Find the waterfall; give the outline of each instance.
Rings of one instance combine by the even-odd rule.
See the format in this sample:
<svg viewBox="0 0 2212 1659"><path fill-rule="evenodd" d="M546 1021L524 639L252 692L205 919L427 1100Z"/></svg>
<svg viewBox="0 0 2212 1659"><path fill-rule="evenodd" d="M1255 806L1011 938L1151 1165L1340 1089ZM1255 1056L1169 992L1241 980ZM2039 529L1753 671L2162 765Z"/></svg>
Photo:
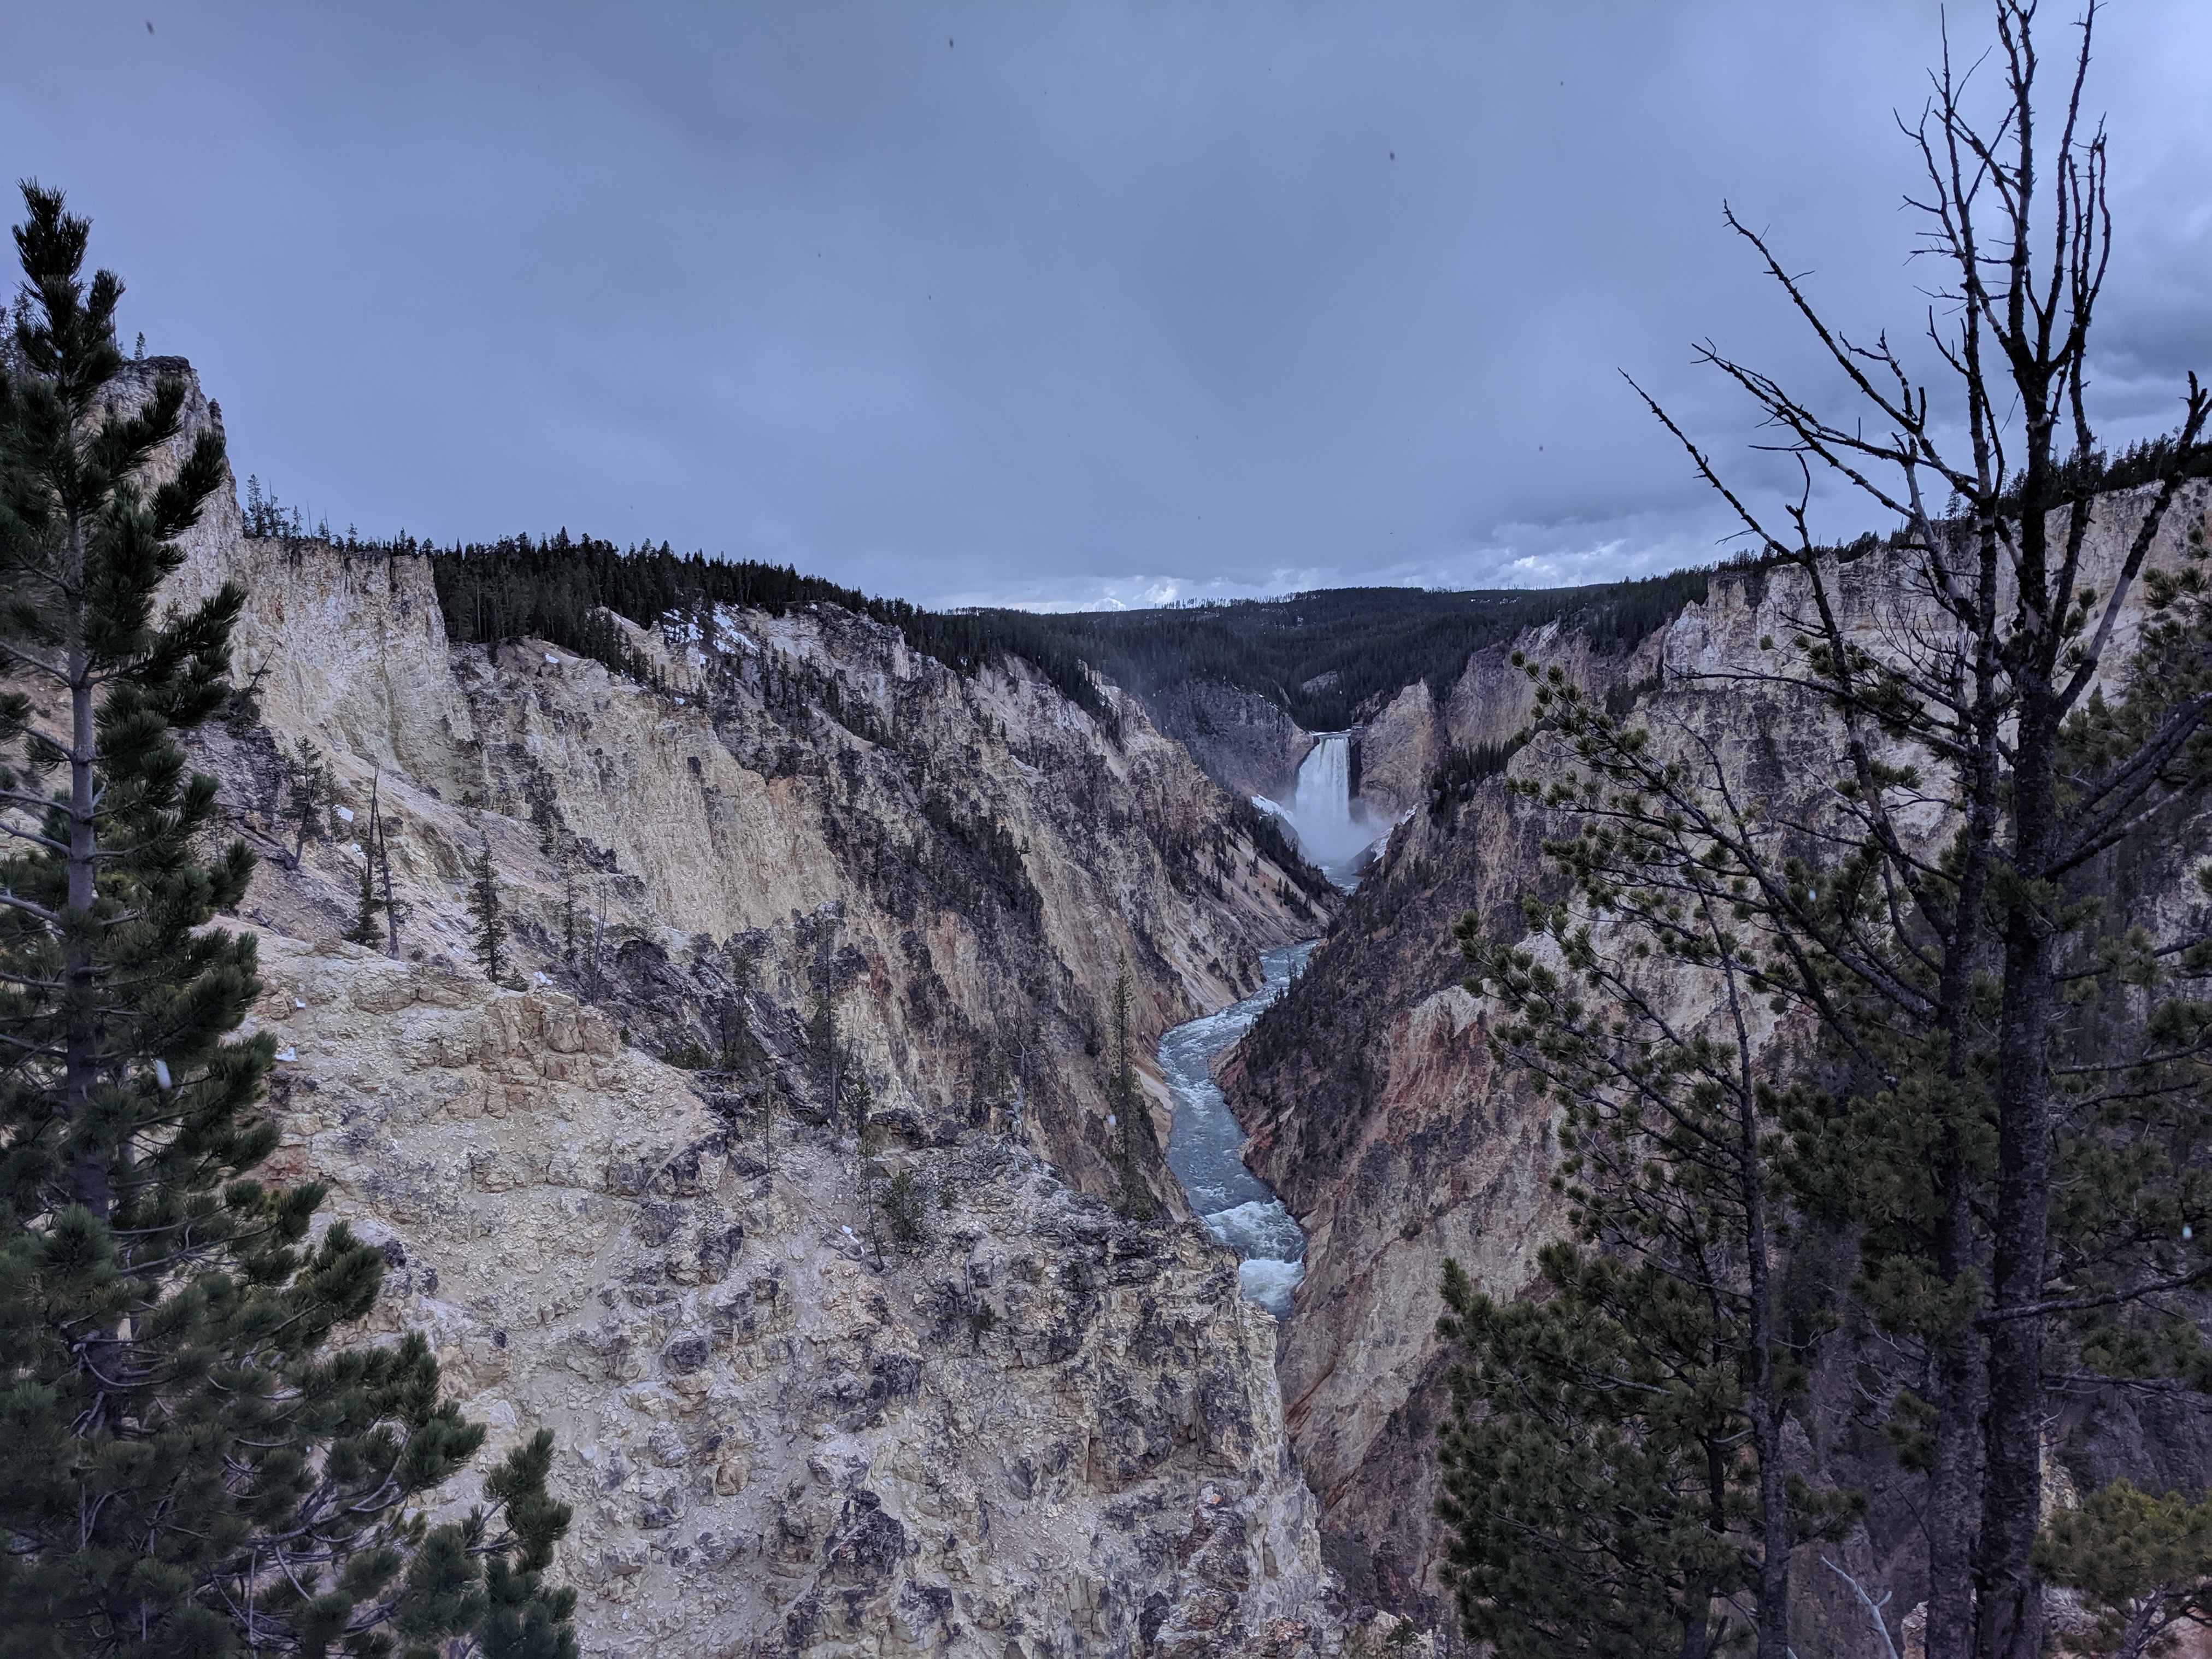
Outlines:
<svg viewBox="0 0 2212 1659"><path fill-rule="evenodd" d="M1354 801L1350 793L1351 734L1342 732L1321 734L1298 770L1293 806L1284 815L1292 826L1301 852L1346 890L1355 879L1363 858L1382 832L1363 804Z"/></svg>
<svg viewBox="0 0 2212 1659"><path fill-rule="evenodd" d="M1304 842L1318 850L1345 842L1352 833L1349 785L1350 742L1347 733L1322 734L1302 763L1297 778L1292 816Z"/></svg>

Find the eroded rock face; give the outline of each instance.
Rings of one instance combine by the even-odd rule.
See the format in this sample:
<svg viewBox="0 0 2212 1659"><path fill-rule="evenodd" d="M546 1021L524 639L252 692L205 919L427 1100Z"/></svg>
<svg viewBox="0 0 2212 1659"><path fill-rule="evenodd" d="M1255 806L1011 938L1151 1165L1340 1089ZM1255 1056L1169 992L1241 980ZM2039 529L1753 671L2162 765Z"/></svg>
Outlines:
<svg viewBox="0 0 2212 1659"><path fill-rule="evenodd" d="M577 1511L556 1570L583 1591L579 1627L589 1654L1309 1654L1335 1650L1312 1502L1287 1448L1273 1373L1274 1321L1238 1297L1235 1257L1188 1218L1152 1137L1135 1137L1138 1223L1096 1196L1126 1193L1120 1135L1104 1123L1108 1011L1124 962L1146 1071L1158 1031L1254 988L1260 950L1310 933L1314 911L1236 828L1219 788L1125 699L1117 738L1018 665L962 678L877 624L838 611L726 611L629 633L658 682L641 685L542 641L486 650L450 645L426 560L241 537L235 501L219 497L191 534L169 597L185 603L234 580L247 591L234 665L256 695L194 735L192 757L263 859L241 914L260 935L266 994L254 1018L281 1037L270 1106L285 1134L269 1173L331 1182L329 1208L384 1249L387 1291L359 1340L429 1333L454 1395L501 1447L544 1425L560 1437L554 1487ZM395 896L406 908L398 958L334 941L353 916L371 801L391 826ZM508 988L487 982L468 941L467 861L489 847L511 930ZM337 790L295 861L281 760L303 738L328 755ZM826 963L842 1042L831 1073L808 1022ZM873 1097L864 1155L848 1088L857 1072ZM118 385L125 399L186 365L167 359ZM896 1227L883 1208L896 1177L921 1200ZM730 1065L713 1073L663 1065L645 1048ZM441 1510L471 1502L474 1474L437 1495ZM194 388L189 422L216 418Z"/></svg>
<svg viewBox="0 0 2212 1659"><path fill-rule="evenodd" d="M1237 1296L1234 1261L1195 1224L1131 1223L1065 1185L1026 1151L988 1133L870 1160L875 1188L901 1172L927 1197L912 1244L865 1200L858 1149L773 1114L716 1112L684 1074L623 1046L609 1021L562 993L499 991L471 974L264 933L258 1024L278 1034L285 1054L272 1093L285 1138L269 1172L332 1184L325 1212L384 1249L389 1266L373 1330L428 1333L453 1396L493 1431L490 1455L542 1425L560 1437L552 1489L576 1511L560 1570L583 1591L577 1623L587 1652L614 1654L1313 1654L1328 1626L1313 1502L1290 1457L1272 1381L1275 1322ZM438 1493L441 1508L465 1508L479 1474Z"/></svg>
<svg viewBox="0 0 2212 1659"><path fill-rule="evenodd" d="M1524 670L1510 660L1516 651L1546 672L1556 667L1596 697L1613 696L1625 707L1640 692L1656 688L1665 630L1658 631L1622 655L1594 652L1586 635L1552 623L1526 633L1509 646L1493 646L1473 653L1438 711L1449 744L1470 750L1510 743L1529 723L1534 709L1534 688Z"/></svg>
<svg viewBox="0 0 2212 1659"><path fill-rule="evenodd" d="M1287 803L1294 795L1297 769L1314 741L1280 708L1261 696L1226 685L1192 678L1161 689L1146 699L1152 720L1163 733L1177 740L1213 780L1234 793L1249 797L1257 794Z"/></svg>
<svg viewBox="0 0 2212 1659"><path fill-rule="evenodd" d="M220 778L224 804L264 855L246 913L303 938L343 932L353 911L371 796L391 824L404 951L468 963L467 862L489 843L510 915L516 970L592 994L655 1052L717 1049L734 992L732 948L752 957L757 1020L808 1003L816 968L811 931L830 906L847 1035L882 1103L942 1128L1012 1095L1006 1048L1021 1049L1022 1134L1084 1190L1110 1192L1118 1180L1100 1049L1121 963L1133 979L1133 1032L1156 1121L1138 1153L1157 1201L1180 1209L1182 1198L1159 1159L1169 1105L1151 1057L1159 1031L1257 988L1259 951L1314 932L1327 902L1300 895L1230 817L1228 797L1127 697L1115 738L1018 662L964 678L908 648L896 630L829 606L670 619L656 632L621 625L662 684L642 685L542 641L487 649L449 646L427 558L241 536L235 501L221 496L192 532L170 594L185 603L234 580L247 594L233 644L235 678L255 684L258 708L196 735L192 761ZM326 750L339 779L337 803L293 868L280 760L303 737ZM187 426L214 417L194 389Z"/></svg>
<svg viewBox="0 0 2212 1659"><path fill-rule="evenodd" d="M1442 758L1449 738L1427 684L1418 681L1401 690L1361 732L1358 739L1358 794L1384 817L1392 819L1425 801L1430 775Z"/></svg>

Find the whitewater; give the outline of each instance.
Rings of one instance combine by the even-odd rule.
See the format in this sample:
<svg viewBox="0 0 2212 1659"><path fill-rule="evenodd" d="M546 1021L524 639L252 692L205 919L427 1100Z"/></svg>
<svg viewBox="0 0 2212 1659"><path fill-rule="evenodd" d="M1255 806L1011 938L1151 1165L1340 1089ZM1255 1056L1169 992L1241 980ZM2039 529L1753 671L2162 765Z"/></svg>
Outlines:
<svg viewBox="0 0 2212 1659"><path fill-rule="evenodd" d="M1239 1276L1243 1296L1282 1318L1290 1313L1293 1291L1304 1276L1304 1234L1274 1193L1246 1168L1240 1155L1245 1137L1212 1076L1212 1060L1246 1033L1264 1010L1285 992L1318 941L1310 939L1262 953L1265 983L1255 994L1217 1012L1173 1028L1162 1038L1158 1053L1164 1077L1176 1103L1167 1154L1170 1166L1207 1227L1242 1257Z"/></svg>
<svg viewBox="0 0 2212 1659"><path fill-rule="evenodd" d="M1350 789L1352 733L1319 733L1297 772L1292 804L1287 807L1265 796L1252 796L1253 804L1289 827L1301 854L1346 893L1353 890L1388 826L1376 822L1364 803L1353 798Z"/></svg>

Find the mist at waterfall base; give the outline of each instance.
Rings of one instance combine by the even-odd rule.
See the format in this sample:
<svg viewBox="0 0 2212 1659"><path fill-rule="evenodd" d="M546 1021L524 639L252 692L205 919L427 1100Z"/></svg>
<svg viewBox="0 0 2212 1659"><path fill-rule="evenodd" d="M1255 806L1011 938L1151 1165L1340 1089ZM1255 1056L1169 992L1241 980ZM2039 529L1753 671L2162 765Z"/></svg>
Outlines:
<svg viewBox="0 0 2212 1659"><path fill-rule="evenodd" d="M1289 825L1302 854L1346 892L1353 890L1388 825L1378 822L1363 802L1353 800L1350 791L1351 741L1350 733L1321 733L1299 767L1293 804L1287 808L1264 796L1254 796L1254 804Z"/></svg>
<svg viewBox="0 0 2212 1659"><path fill-rule="evenodd" d="M1292 1292L1304 1276L1304 1234L1274 1194L1244 1166L1239 1153L1245 1138L1212 1077L1212 1060L1245 1034L1263 1010L1285 992L1316 943L1308 940L1262 953L1263 987L1249 999L1167 1031L1158 1049L1163 1073L1176 1103L1167 1154L1168 1163L1205 1224L1242 1258L1238 1277L1243 1295L1281 1318L1291 1311Z"/></svg>

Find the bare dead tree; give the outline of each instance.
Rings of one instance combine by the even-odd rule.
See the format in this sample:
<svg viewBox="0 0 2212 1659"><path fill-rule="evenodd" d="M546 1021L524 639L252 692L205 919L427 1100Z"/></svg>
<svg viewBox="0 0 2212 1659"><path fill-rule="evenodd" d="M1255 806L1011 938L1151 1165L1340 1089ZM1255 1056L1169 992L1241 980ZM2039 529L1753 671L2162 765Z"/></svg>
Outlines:
<svg viewBox="0 0 2212 1659"><path fill-rule="evenodd" d="M411 907L394 896L389 844L389 824L380 812L380 767L373 779L369 822L366 849L381 890L380 905L385 916L388 956L397 959L400 950L400 927Z"/></svg>
<svg viewBox="0 0 2212 1659"><path fill-rule="evenodd" d="M1949 1103L1936 1111L1927 1278L1951 1300L1951 1328L1927 1336L1929 1654L2032 1659L2042 1642L2036 1570L2046 1344L2057 1318L2168 1292L2203 1276L2200 1256L2178 1264L2148 1243L2094 1264L2052 1242L2053 1147L2121 1096L2087 1081L2202 1048L2202 1029L2169 1030L2118 1055L2087 1052L2067 1030L2069 995L2100 970L2083 909L2091 866L2116 847L2177 826L2206 786L2207 653L2202 570L2146 571L2146 560L2203 446L2209 398L2191 374L2176 433L2117 562L2090 568L2099 450L2087 403L2093 322L2112 250L2106 133L2083 112L2096 4L2087 7L2063 89L2054 101L2040 85L2034 0L1997 0L1995 46L1981 64L1954 70L1948 40L1926 108L1902 127L1924 167L1920 255L1941 271L1923 331L1938 372L1923 380L1886 334L1864 345L1831 325L1767 238L1726 212L1856 394L1856 408L1835 415L1708 343L1700 356L1748 395L1801 469L1802 489L1778 520L1756 509L1655 399L1646 400L1734 511L1759 556L1803 572L1805 602L1790 667L1753 678L1795 684L1834 711L1844 774L1832 803L1845 822L1792 826L1833 856L1810 874L1782 856L1753 803L1728 798L1711 769L1650 767L1610 750L1604 764L1674 812L1693 812L1770 936L1774 983L1811 1011L1884 1087L1904 1080L1898 1048L1872 1040L1875 1025L1923 1034ZM1897 517L1890 556L1907 566L1924 618L1879 645L1846 626L1839 574L1808 522L1815 471L1839 479ZM2152 617L2132 668L2109 660L2124 617L2147 608ZM1984 64L2003 82L1993 122L1971 113L1967 94ZM2166 939L2139 953L2171 967L2188 941ZM1906 827L1933 805L1943 827L1933 838Z"/></svg>
<svg viewBox="0 0 2212 1659"><path fill-rule="evenodd" d="M1824 1555L1821 1562L1850 1589L1871 1622L1886 1659L1900 1659L1897 1645L1889 1631L1882 1611L1893 1598L1893 1592L1885 1589L1877 1599L1856 1577Z"/></svg>

